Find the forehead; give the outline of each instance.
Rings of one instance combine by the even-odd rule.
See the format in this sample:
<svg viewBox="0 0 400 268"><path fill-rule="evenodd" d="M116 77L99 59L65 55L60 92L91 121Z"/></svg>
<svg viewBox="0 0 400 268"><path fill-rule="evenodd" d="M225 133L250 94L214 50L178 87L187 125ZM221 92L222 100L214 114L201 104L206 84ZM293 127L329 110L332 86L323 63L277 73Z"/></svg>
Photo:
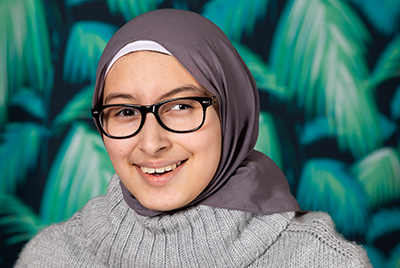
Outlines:
<svg viewBox="0 0 400 268"><path fill-rule="evenodd" d="M186 90L189 95L198 95L211 96L212 94L203 87L179 62L175 57L158 52L148 51L137 51L125 55L118 59L110 69L105 80L105 85L103 99L108 97L107 95L116 93L129 94L138 101L152 101L178 88L183 89L177 92L183 94Z"/></svg>

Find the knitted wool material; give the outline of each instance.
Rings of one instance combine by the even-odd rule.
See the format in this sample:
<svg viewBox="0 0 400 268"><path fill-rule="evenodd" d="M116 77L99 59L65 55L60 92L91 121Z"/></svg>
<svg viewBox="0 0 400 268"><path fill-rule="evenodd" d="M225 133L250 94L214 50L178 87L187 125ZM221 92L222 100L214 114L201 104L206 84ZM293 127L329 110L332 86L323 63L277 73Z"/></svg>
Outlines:
<svg viewBox="0 0 400 268"><path fill-rule="evenodd" d="M53 225L42 231L26 245L15 267L180 267L352 267L371 267L365 252L361 247L346 241L335 231L331 218L325 213L310 213L296 217L294 212L267 215L203 206L195 206L171 215L144 218L128 207L123 198L118 177L114 176L110 183L107 195L92 199L83 209L66 222Z"/></svg>

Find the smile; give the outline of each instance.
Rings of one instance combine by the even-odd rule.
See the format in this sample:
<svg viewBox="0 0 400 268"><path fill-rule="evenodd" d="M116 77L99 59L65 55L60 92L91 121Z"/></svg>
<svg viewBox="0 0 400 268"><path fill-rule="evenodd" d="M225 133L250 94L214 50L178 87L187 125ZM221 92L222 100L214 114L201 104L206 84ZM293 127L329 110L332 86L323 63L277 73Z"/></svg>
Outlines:
<svg viewBox="0 0 400 268"><path fill-rule="evenodd" d="M163 173L171 171L177 168L182 163L180 160L179 162L171 165L168 165L164 167L154 168L144 167L140 167L143 173L152 174L156 173L159 174L163 174Z"/></svg>

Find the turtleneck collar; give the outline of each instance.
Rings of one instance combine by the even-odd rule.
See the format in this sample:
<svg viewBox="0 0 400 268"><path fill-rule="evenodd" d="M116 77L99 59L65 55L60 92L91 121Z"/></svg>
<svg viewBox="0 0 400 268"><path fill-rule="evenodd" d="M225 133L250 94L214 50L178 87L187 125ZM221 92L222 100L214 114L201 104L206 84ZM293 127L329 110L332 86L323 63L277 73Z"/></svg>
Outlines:
<svg viewBox="0 0 400 268"><path fill-rule="evenodd" d="M194 266L203 266L240 267L247 266L265 252L278 238L281 232L285 230L295 213L289 212L269 215L217 208L202 205L194 206L170 215L151 217L140 216L125 203L119 183L119 178L115 175L111 180L107 195L102 204L95 207L89 205L82 210L83 234L87 238L89 250L95 255L106 265L110 267L183 267Z"/></svg>

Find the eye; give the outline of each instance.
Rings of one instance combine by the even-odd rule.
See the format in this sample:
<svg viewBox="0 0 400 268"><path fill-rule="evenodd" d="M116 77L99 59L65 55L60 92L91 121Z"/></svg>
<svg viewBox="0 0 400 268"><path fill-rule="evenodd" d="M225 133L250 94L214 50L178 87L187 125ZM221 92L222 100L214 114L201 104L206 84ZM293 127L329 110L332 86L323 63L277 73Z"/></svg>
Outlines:
<svg viewBox="0 0 400 268"><path fill-rule="evenodd" d="M192 113L193 112L198 109L199 105L201 109L201 105L198 102L191 99L181 99L179 100L174 100L163 104L159 110L159 114L163 114L172 116L176 115L177 116L182 116L182 114Z"/></svg>
<svg viewBox="0 0 400 268"><path fill-rule="evenodd" d="M118 110L115 116L126 117L133 116L137 116L139 115L139 111L135 109L129 108L125 108Z"/></svg>
<svg viewBox="0 0 400 268"><path fill-rule="evenodd" d="M173 107L171 107L170 111L177 111L189 109L194 107L190 106L192 105L186 104L178 104L174 105Z"/></svg>

